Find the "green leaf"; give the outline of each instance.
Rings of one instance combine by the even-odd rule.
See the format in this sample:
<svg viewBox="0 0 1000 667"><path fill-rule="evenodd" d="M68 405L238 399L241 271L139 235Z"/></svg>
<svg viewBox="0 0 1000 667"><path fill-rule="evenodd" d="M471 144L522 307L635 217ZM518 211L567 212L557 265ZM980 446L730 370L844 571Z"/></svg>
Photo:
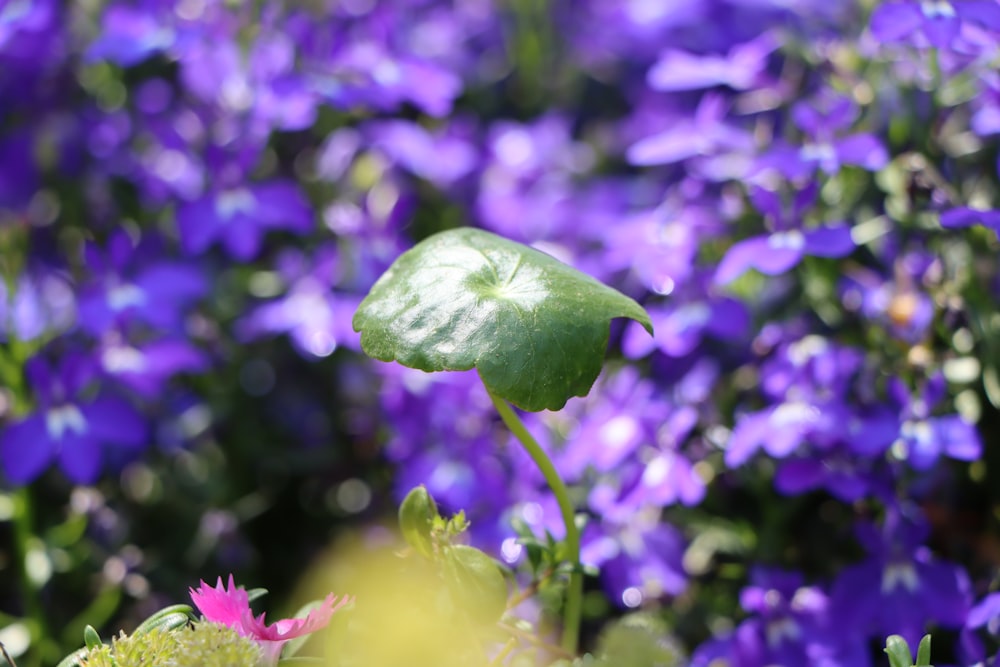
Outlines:
<svg viewBox="0 0 1000 667"><path fill-rule="evenodd" d="M907 642L904 638L898 635L890 635L886 641L886 646L884 650L889 657L890 667L912 667L912 654Z"/></svg>
<svg viewBox="0 0 1000 667"><path fill-rule="evenodd" d="M184 604L177 604L162 609L146 619L133 631L132 635L139 635L156 630L173 630L185 626L194 619L192 606Z"/></svg>
<svg viewBox="0 0 1000 667"><path fill-rule="evenodd" d="M927 634L921 640L919 644L917 654L916 667L930 667L931 665L930 657L931 649L931 635Z"/></svg>
<svg viewBox="0 0 1000 667"><path fill-rule="evenodd" d="M423 556L429 558L433 557L433 546L432 533L435 520L439 516L436 504L424 486L420 485L412 489L400 505L399 514L399 521L400 529L407 543Z"/></svg>
<svg viewBox="0 0 1000 667"><path fill-rule="evenodd" d="M586 396L600 372L609 337L610 320L620 317L635 319L652 334L652 325L646 312L637 302L544 253L475 228L459 228L435 234L401 255L371 289L353 317L353 328L361 333L362 350L374 358L430 372L476 368L489 391L525 410L561 409L572 396Z"/></svg>
<svg viewBox="0 0 1000 667"><path fill-rule="evenodd" d="M609 623L602 631L598 641L598 653L602 663L611 667L674 667L683 663L683 655L676 640L672 637L666 624L660 619L650 614L640 612L624 616Z"/></svg>
<svg viewBox="0 0 1000 667"><path fill-rule="evenodd" d="M86 625L83 633L85 645L88 649L92 650L102 645L102 640L94 627L90 625Z"/></svg>
<svg viewBox="0 0 1000 667"><path fill-rule="evenodd" d="M479 550L467 545L454 545L446 552L445 567L446 579L462 613L472 615L478 622L491 623L498 621L506 609L508 593L507 585L497 564L491 557Z"/></svg>

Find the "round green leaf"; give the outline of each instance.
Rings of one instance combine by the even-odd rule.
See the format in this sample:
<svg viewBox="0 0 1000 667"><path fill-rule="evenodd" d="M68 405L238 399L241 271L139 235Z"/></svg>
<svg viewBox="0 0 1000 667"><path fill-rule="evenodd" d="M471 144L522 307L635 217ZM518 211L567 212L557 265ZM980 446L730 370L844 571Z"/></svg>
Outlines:
<svg viewBox="0 0 1000 667"><path fill-rule="evenodd" d="M586 396L600 372L609 336L610 320L620 317L635 319L652 334L650 317L638 303L617 291L539 251L475 228L460 228L434 234L400 256L372 288L353 317L354 330L361 332L361 348L371 357L426 371L477 369L485 385L494 394L526 410L561 409L571 396Z"/></svg>

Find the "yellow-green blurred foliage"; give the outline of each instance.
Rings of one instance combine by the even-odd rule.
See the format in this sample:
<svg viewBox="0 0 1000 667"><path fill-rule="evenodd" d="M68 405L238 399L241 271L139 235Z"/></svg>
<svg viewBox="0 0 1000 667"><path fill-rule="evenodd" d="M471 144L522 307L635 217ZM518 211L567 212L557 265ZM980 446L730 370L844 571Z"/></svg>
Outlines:
<svg viewBox="0 0 1000 667"><path fill-rule="evenodd" d="M323 558L308 579L308 590L315 595L331 590L355 596L355 603L352 608L337 614L323 638L327 664L339 667L484 667L506 637L496 627L504 610L506 586L498 567L477 557L468 558L467 547L455 546L453 554L439 554L436 559L425 558L396 539L373 546L354 538L342 542ZM501 604L497 604L497 593L502 593Z"/></svg>

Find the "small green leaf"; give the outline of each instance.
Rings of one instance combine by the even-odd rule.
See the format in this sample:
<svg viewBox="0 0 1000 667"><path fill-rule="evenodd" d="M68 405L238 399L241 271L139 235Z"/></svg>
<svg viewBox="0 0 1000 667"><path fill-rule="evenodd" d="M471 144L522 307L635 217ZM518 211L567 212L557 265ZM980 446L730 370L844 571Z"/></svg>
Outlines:
<svg viewBox="0 0 1000 667"><path fill-rule="evenodd" d="M361 333L361 347L371 357L426 371L477 369L488 390L525 410L561 409L572 396L586 396L600 372L609 337L610 320L621 317L635 319L652 334L652 324L646 311L630 298L542 252L475 228L459 228L435 234L401 255L371 289L353 317L353 328Z"/></svg>
<svg viewBox="0 0 1000 667"><path fill-rule="evenodd" d="M248 601L252 602L265 596L268 592L268 590L264 588L255 588L247 590Z"/></svg>
<svg viewBox="0 0 1000 667"><path fill-rule="evenodd" d="M931 651L931 636L928 634L923 637L919 643L916 664L915 662L916 667L930 667L931 665L930 657Z"/></svg>
<svg viewBox="0 0 1000 667"><path fill-rule="evenodd" d="M435 502L424 486L420 485L411 490L401 504L399 511L399 523L402 534L407 543L423 556L429 558L433 557L433 547L432 532L436 518L440 516Z"/></svg>
<svg viewBox="0 0 1000 667"><path fill-rule="evenodd" d="M193 608L185 604L178 604L163 608L143 621L133 632L133 636L142 634L156 630L173 630L188 624L190 621L194 620L193 613Z"/></svg>
<svg viewBox="0 0 1000 667"><path fill-rule="evenodd" d="M91 650L102 645L103 643L98 633L94 627L88 624L84 629L84 633L83 634L86 647Z"/></svg>
<svg viewBox="0 0 1000 667"><path fill-rule="evenodd" d="M885 652L889 656L890 667L912 667L912 654L907 642L901 635L892 635L887 638Z"/></svg>

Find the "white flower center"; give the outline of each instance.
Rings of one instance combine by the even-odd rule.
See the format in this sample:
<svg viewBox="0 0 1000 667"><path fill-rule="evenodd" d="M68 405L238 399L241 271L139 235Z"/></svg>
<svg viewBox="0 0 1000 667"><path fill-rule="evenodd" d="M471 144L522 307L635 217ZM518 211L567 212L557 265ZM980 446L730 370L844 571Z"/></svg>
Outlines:
<svg viewBox="0 0 1000 667"><path fill-rule="evenodd" d="M67 431L81 435L87 432L87 425L86 420L76 405L66 404L48 410L45 415L46 431L52 440L61 440Z"/></svg>

